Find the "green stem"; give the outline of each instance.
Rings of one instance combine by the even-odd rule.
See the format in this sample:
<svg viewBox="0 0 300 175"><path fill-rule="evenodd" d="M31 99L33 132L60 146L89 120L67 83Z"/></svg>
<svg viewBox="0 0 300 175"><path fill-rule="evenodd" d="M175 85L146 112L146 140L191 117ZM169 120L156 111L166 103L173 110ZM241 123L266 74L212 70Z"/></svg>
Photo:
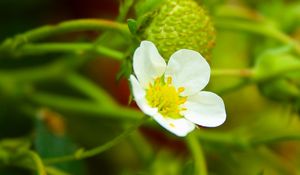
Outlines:
<svg viewBox="0 0 300 175"><path fill-rule="evenodd" d="M252 77L254 73L252 69L212 69L211 74L211 76L225 76L242 77L250 78Z"/></svg>
<svg viewBox="0 0 300 175"><path fill-rule="evenodd" d="M233 138L233 134L229 133L220 132L216 132L201 130L198 135L197 135L200 140L205 141L217 143L227 144L231 144L233 142L238 141Z"/></svg>
<svg viewBox="0 0 300 175"><path fill-rule="evenodd" d="M71 174L62 171L56 168L47 166L45 168L47 173L50 175L69 175Z"/></svg>
<svg viewBox="0 0 300 175"><path fill-rule="evenodd" d="M202 147L195 134L195 132L191 133L187 136L187 142L192 154L193 154L194 159L195 163L194 168L194 174L197 175L207 175L207 169L206 162L203 150L202 151Z"/></svg>
<svg viewBox="0 0 300 175"><path fill-rule="evenodd" d="M249 141L245 136L243 137L242 137L238 135L233 132L219 132L213 131L201 130L201 132L198 132L197 137L202 141L211 143L219 145L217 144L219 144L231 146L235 147L242 148L249 146L250 139Z"/></svg>
<svg viewBox="0 0 300 175"><path fill-rule="evenodd" d="M40 157L37 155L38 154L32 151L27 151L26 154L27 155L32 159L36 166L38 175L46 175L46 171L42 161Z"/></svg>
<svg viewBox="0 0 300 175"><path fill-rule="evenodd" d="M54 78L57 77L61 77L61 75L63 75L68 71L67 67L69 68L72 66L68 64L68 60L62 59L52 63L33 68L27 68L15 70L0 71L0 80L7 81L5 80L14 81L16 80L24 82L31 81L36 81Z"/></svg>
<svg viewBox="0 0 300 175"><path fill-rule="evenodd" d="M252 138L251 145L255 146L259 145L275 143L276 142L289 141L293 140L296 141L296 140L300 141L300 134L290 133L292 134L283 134L267 136L267 135L262 138Z"/></svg>
<svg viewBox="0 0 300 175"><path fill-rule="evenodd" d="M232 86L225 88L220 88L219 90L215 90L214 92L220 95L229 94L227 93L235 92L244 87L250 84L251 83L253 82L250 81L240 81L240 82Z"/></svg>
<svg viewBox="0 0 300 175"><path fill-rule="evenodd" d="M8 48L13 49L25 43L31 42L38 41L51 36L70 32L80 31L91 30L95 31L108 30L117 31L127 35L129 32L126 25L116 22L107 20L99 19L78 19L80 20L75 20L65 21L55 25L49 25L45 26L35 29L29 31L11 38L6 39L0 46L0 50L6 49Z"/></svg>
<svg viewBox="0 0 300 175"><path fill-rule="evenodd" d="M34 166L31 161L25 160L27 161L16 159L20 162L12 162L12 165L15 166L22 168L28 169L34 171L42 171L37 169L40 167L40 169L43 164L43 163L40 157L34 152L33 152L37 157L35 158L30 155L29 156L29 157L36 159L40 165L38 166ZM44 172L47 171L45 172L49 175L70 175L70 174L63 171L59 169L49 166L44 166ZM26 152L25 155L26 157ZM30 152L32 152L31 150ZM45 175L45 173L43 174Z"/></svg>
<svg viewBox="0 0 300 175"><path fill-rule="evenodd" d="M79 160L87 158L92 157L101 153L107 150L121 142L124 138L128 137L132 132L136 131L137 128L144 122L147 117L146 116L139 121L135 124L126 130L121 134L112 140L103 145L97 147L90 150L85 151L81 150L78 151L74 154L60 157L47 159L43 161L47 164L52 164L64 162L69 161Z"/></svg>
<svg viewBox="0 0 300 175"><path fill-rule="evenodd" d="M40 43L38 44L26 44L18 49L16 52L12 53L13 54L17 57L23 56L26 55L35 55L51 53L75 53L82 54L86 52L94 53L98 55L105 56L112 58L118 61L122 60L124 58L124 54L116 50L101 46L88 43Z"/></svg>
<svg viewBox="0 0 300 175"><path fill-rule="evenodd" d="M28 99L40 105L44 105L48 107L51 107L58 110L78 113L82 113L86 114L95 115L104 119L115 120L123 120L128 121L132 120L133 121L137 120L143 116L143 113L140 112L136 110L125 107L112 107L102 106L97 103L94 103L89 101L83 100L76 98L60 96L52 94L43 93L37 92L36 92L29 95L28 94Z"/></svg>
<svg viewBox="0 0 300 175"><path fill-rule="evenodd" d="M273 26L267 24L256 22L252 22L240 20L236 20L224 19L220 18L222 19L216 19L215 22L216 26L220 28L230 29L241 30L249 32L254 33L268 37L275 39L283 43L288 45L292 45L295 51L299 54L300 54L300 43L295 40L286 34L279 30Z"/></svg>
<svg viewBox="0 0 300 175"><path fill-rule="evenodd" d="M261 82L276 78L280 78L282 76L286 75L288 73L295 72L299 72L300 68L300 64L296 64L296 65L291 66L285 69L280 70L276 72L274 72L271 74L264 75L263 73L265 72L259 74L255 73L253 77L254 81L259 82Z"/></svg>
<svg viewBox="0 0 300 175"><path fill-rule="evenodd" d="M225 76L239 77L246 78L253 80L253 82L259 82L266 81L270 79L276 78L287 74L292 72L299 71L300 69L300 64L298 64L289 67L285 69L279 70L279 71L267 74L266 72L263 72L259 74L258 75L257 70L253 69L212 69L211 71L211 75L212 77Z"/></svg>
<svg viewBox="0 0 300 175"><path fill-rule="evenodd" d="M113 98L106 92L100 88L100 87L93 83L83 76L82 76L78 74L74 73L69 75L66 77L66 82L71 86L80 91L88 96L93 99L100 104L108 106L116 106L117 104Z"/></svg>
<svg viewBox="0 0 300 175"><path fill-rule="evenodd" d="M132 133L132 134L129 138L131 145L139 157L140 157L141 161L145 163L146 164L151 163L149 162L153 160L154 153L154 149L153 151L152 145L149 144L149 142L146 137L145 137L139 132L134 132L136 133Z"/></svg>
<svg viewBox="0 0 300 175"><path fill-rule="evenodd" d="M246 137L241 135L242 134L235 134L235 132L219 132L202 130L197 136L201 141L203 141L211 143L220 144L238 147L242 147L257 146L275 143L277 142L290 141L295 141L299 140L300 142L300 134L290 133L286 133L274 134L270 136L263 135L263 136L259 135L259 137L257 136Z"/></svg>

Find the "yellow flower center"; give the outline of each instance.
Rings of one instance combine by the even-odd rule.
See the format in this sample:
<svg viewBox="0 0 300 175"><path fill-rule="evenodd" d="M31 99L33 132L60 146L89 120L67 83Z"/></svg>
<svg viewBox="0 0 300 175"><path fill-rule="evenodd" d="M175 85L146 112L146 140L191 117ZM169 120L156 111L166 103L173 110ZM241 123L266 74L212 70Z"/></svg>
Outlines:
<svg viewBox="0 0 300 175"><path fill-rule="evenodd" d="M181 107L182 104L186 102L187 97L180 96L180 93L184 91L184 90L183 86L177 89L172 85L172 78L170 77L167 78L167 82L165 82L163 77L162 77L155 79L154 83L149 85L149 87L146 92L146 98L150 106L153 107L157 108L159 113L166 117L177 118L181 118L182 116L179 111L186 110L185 108Z"/></svg>

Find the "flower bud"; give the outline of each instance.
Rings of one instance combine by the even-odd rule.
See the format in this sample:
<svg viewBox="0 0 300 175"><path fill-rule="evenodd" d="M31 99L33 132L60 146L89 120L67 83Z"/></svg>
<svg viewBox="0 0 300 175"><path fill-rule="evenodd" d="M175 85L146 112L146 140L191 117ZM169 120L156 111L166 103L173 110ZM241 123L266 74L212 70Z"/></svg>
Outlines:
<svg viewBox="0 0 300 175"><path fill-rule="evenodd" d="M204 9L198 5L195 1L191 0L165 0L158 9L154 10L151 15L146 18L143 23L139 30L140 37L144 40L149 40L155 43L163 57L168 60L172 54L176 51L180 49L189 49L197 51L203 56L207 59L210 58L211 51L214 45L215 41L215 30L213 25L209 17Z"/></svg>

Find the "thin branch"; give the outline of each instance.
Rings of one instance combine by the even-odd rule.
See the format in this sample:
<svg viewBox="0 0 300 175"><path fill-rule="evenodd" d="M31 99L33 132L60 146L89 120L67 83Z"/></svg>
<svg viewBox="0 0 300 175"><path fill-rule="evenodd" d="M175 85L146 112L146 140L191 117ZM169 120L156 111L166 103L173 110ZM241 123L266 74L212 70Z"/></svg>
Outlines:
<svg viewBox="0 0 300 175"><path fill-rule="evenodd" d="M123 132L123 133L116 137L112 140L106 143L105 144L89 150L85 151L81 149L76 152L73 154L65 156L54 158L45 159L44 162L47 164L52 164L64 162L77 160L81 160L87 158L92 157L105 151L116 145L122 141L122 140L128 136L133 132L144 122L147 117L146 116L143 118L135 124Z"/></svg>
<svg viewBox="0 0 300 175"><path fill-rule="evenodd" d="M108 56L106 57L112 58L118 61L122 60L124 58L124 54L116 50L105 47L102 46L89 43L40 43L38 44L26 44L14 52L12 54L17 57L28 55L38 55L52 53L75 53L82 54L87 52L88 53L92 53L103 56Z"/></svg>
<svg viewBox="0 0 300 175"><path fill-rule="evenodd" d="M194 174L197 175L206 175L208 174L207 171L205 156L200 143L196 136L194 132L192 133L190 133L187 137L187 143L193 155L195 163L194 166Z"/></svg>

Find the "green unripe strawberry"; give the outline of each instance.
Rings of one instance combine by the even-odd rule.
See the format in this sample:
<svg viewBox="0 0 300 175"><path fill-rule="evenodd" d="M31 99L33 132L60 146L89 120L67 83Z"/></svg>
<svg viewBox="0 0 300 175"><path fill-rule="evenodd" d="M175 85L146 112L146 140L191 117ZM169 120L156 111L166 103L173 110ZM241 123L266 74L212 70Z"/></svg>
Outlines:
<svg viewBox="0 0 300 175"><path fill-rule="evenodd" d="M191 0L165 0L158 9L157 9L146 19L139 32L142 39L151 41L155 43L163 57L167 59L176 51L180 49L191 49L197 51L203 55L206 59L210 58L211 50L213 48L215 41L215 30L209 17L203 8L198 5L195 1Z"/></svg>

